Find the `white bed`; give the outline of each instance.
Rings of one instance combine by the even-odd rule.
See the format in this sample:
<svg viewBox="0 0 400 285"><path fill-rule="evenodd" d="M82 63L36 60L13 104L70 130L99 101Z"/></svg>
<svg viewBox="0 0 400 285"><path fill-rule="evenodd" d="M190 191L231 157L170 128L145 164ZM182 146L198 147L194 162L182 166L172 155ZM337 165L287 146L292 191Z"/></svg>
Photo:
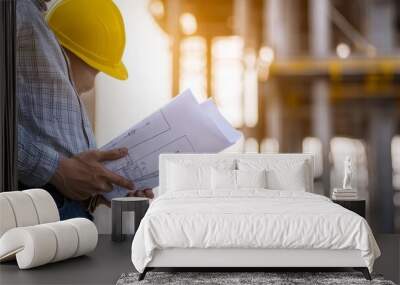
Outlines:
<svg viewBox="0 0 400 285"><path fill-rule="evenodd" d="M374 260L381 254L366 220L332 202L327 198L313 193L313 156L304 154L268 155L233 154L203 155L189 154L167 154L160 156L160 194L151 205L137 231L132 244L132 261L137 270L142 273L141 279L149 269L157 267L250 267L347 267L361 268L367 279L372 269ZM268 183L271 189L259 188L215 188L215 185L208 185L208 179L215 179L208 174L208 167L225 171L239 170L256 172L260 169L268 169ZM177 165L183 166L181 177L170 171ZM194 167L203 169L192 177L186 170ZM191 187L187 189L188 183L192 183ZM253 183L255 178L248 182Z"/></svg>

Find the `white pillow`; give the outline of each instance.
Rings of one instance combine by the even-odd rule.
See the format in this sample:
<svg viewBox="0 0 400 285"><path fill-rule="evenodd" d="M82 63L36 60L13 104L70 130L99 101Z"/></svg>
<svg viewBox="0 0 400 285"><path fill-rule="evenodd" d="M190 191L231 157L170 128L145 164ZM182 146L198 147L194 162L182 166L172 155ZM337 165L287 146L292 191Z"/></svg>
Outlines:
<svg viewBox="0 0 400 285"><path fill-rule="evenodd" d="M211 167L203 166L190 166L179 164L169 163L168 167L168 171L167 186L168 191L181 191L197 189L211 189Z"/></svg>
<svg viewBox="0 0 400 285"><path fill-rule="evenodd" d="M263 158L253 158L247 159L238 159L237 163L239 170L260 170L265 169L267 178L267 189L278 190L303 191L307 189L311 189L310 181L309 177L311 177L310 170L308 162L301 159L290 159L282 158L278 159L270 158L267 159Z"/></svg>
<svg viewBox="0 0 400 285"><path fill-rule="evenodd" d="M224 189L236 190L236 170L224 169L218 169L212 168L212 174L211 176L212 186L211 186L213 190Z"/></svg>
<svg viewBox="0 0 400 285"><path fill-rule="evenodd" d="M237 187L238 189L243 188L267 188L267 172L264 168L263 170L236 170L236 175Z"/></svg>
<svg viewBox="0 0 400 285"><path fill-rule="evenodd" d="M264 170L253 170L249 171L243 170L235 170L217 169L213 168L211 173L212 181L212 189L215 190L222 189L237 190L243 188L267 188L266 171Z"/></svg>

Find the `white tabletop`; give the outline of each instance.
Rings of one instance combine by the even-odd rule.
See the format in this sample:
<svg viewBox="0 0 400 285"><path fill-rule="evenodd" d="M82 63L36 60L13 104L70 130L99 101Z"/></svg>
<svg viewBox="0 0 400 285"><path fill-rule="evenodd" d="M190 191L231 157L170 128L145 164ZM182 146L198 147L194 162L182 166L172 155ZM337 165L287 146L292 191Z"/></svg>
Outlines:
<svg viewBox="0 0 400 285"><path fill-rule="evenodd" d="M117 198L113 198L112 201L128 202L141 201L150 200L149 198L143 197L121 197Z"/></svg>

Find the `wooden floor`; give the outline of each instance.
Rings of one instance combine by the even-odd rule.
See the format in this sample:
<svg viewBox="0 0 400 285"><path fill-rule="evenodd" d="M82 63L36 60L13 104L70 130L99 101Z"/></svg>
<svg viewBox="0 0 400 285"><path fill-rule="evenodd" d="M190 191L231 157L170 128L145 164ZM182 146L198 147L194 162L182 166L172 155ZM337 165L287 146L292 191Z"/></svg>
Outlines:
<svg viewBox="0 0 400 285"><path fill-rule="evenodd" d="M11 262L0 265L0 285L23 284L115 284L121 274L125 272L133 272L134 268L131 262L130 253L131 239L118 243L111 242L110 236L104 235L99 237L99 243L96 250L89 255L73 259L28 270L19 270L15 262ZM383 274L385 278L400 284L400 235L377 235L376 237L383 255L376 261L375 265L374 272Z"/></svg>

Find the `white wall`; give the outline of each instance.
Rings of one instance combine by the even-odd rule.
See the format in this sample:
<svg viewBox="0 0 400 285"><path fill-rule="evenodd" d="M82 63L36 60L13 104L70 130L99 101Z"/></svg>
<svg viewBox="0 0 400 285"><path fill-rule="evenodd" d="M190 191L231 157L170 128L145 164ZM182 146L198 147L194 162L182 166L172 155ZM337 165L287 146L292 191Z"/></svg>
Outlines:
<svg viewBox="0 0 400 285"><path fill-rule="evenodd" d="M98 146L102 146L110 140L166 103L171 96L170 60L169 41L167 37L154 21L148 11L148 0L114 0L120 9L124 18L127 43L123 60L129 72L129 79L125 81L120 81L103 74L99 75L96 81L95 133ZM99 233L111 233L111 210L105 207L99 207L94 214ZM127 216L126 220L130 220L123 226L128 229L133 216Z"/></svg>

